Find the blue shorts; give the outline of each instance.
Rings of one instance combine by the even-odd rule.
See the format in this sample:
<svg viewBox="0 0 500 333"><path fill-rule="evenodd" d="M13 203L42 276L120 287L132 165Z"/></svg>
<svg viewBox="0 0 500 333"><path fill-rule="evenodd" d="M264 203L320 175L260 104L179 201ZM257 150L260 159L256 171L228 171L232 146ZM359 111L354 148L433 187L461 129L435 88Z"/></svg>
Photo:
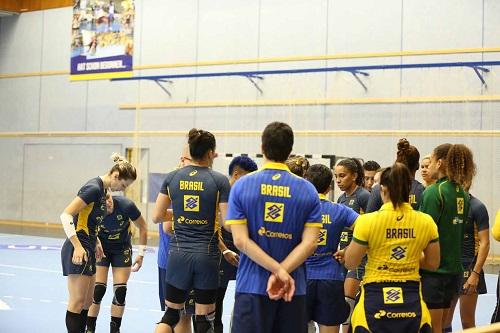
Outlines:
<svg viewBox="0 0 500 333"><path fill-rule="evenodd" d="M105 257L102 258L100 262L97 263L98 266L109 267L110 265L113 267L131 267L132 263L132 248L130 244L124 244L123 248L107 248L103 247Z"/></svg>
<svg viewBox="0 0 500 333"><path fill-rule="evenodd" d="M351 324L352 332L357 333L375 332L394 333L408 332L431 333L431 319L429 311L421 297L420 288L420 283L416 281L409 281L407 282L396 282L370 283L361 286L361 292L351 318Z"/></svg>
<svg viewBox="0 0 500 333"><path fill-rule="evenodd" d="M95 250L90 248L86 245L82 244L87 253L88 262L82 260L82 264L80 265L73 264L72 259L74 248L71 242L67 238L61 250L61 259L63 275L66 276L73 274L92 276L96 273L96 267Z"/></svg>
<svg viewBox="0 0 500 333"><path fill-rule="evenodd" d="M220 273L219 288L227 288L229 280L236 280L237 267L233 265L228 262L223 258L221 258L220 269Z"/></svg>
<svg viewBox="0 0 500 333"><path fill-rule="evenodd" d="M342 324L348 317L350 310L350 306L346 303L344 293L344 282L336 280L307 280L307 307L308 321L312 320L319 324L327 326L334 326Z"/></svg>
<svg viewBox="0 0 500 333"><path fill-rule="evenodd" d="M166 282L178 289L189 291L193 289L210 290L214 290L218 288L219 278L219 267L220 257L218 256L196 253L190 253L180 252L176 250L170 250L167 263L166 274Z"/></svg>
<svg viewBox="0 0 500 333"><path fill-rule="evenodd" d="M467 261L463 260L462 263L464 270L463 275L458 279L457 290L457 295L465 295L467 292L467 290L464 290L463 287L465 283L471 274L476 274L472 272L476 263L476 260L469 260ZM479 295L487 293L487 289L485 279L484 272L482 269L479 273L479 279L477 289L475 294L479 294Z"/></svg>
<svg viewBox="0 0 500 333"><path fill-rule="evenodd" d="M231 333L287 333L291 332L298 333L307 333L306 296L294 296L292 302L285 302L282 300L276 301L270 300L268 296L254 294L238 293L235 296Z"/></svg>

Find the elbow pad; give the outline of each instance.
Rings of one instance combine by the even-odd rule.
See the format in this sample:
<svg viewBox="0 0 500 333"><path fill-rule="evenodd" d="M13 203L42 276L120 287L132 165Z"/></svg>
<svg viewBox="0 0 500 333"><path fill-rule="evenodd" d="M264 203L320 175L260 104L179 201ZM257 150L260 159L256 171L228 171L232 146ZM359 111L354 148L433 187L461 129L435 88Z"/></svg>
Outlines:
<svg viewBox="0 0 500 333"><path fill-rule="evenodd" d="M70 216L72 215L66 213L62 213L60 217L65 233L69 240L72 236L76 236L76 232L75 227L73 221L73 216Z"/></svg>

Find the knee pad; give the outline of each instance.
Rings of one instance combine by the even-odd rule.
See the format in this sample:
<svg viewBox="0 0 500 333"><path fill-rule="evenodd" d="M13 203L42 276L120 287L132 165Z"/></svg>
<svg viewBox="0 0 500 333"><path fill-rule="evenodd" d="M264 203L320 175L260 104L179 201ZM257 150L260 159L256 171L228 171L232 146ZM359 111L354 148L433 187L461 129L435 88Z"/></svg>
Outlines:
<svg viewBox="0 0 500 333"><path fill-rule="evenodd" d="M199 333L212 333L215 331L214 330L215 311L212 312L206 315L196 315L196 332Z"/></svg>
<svg viewBox="0 0 500 333"><path fill-rule="evenodd" d="M125 284L115 284L114 287L114 297L112 303L117 306L125 306L125 301L127 289L127 285Z"/></svg>
<svg viewBox="0 0 500 333"><path fill-rule="evenodd" d="M174 328L180 320L180 314L181 310L179 309L167 308L160 322L169 325L172 329L173 330Z"/></svg>
<svg viewBox="0 0 500 333"><path fill-rule="evenodd" d="M344 325L349 325L351 320L351 316L355 305L355 299L349 297L345 297L345 301L349 307L349 312L348 316L346 320L343 324Z"/></svg>
<svg viewBox="0 0 500 333"><path fill-rule="evenodd" d="M107 289L106 284L98 282L97 282L94 287L93 302L95 304L100 304L105 294L106 290Z"/></svg>

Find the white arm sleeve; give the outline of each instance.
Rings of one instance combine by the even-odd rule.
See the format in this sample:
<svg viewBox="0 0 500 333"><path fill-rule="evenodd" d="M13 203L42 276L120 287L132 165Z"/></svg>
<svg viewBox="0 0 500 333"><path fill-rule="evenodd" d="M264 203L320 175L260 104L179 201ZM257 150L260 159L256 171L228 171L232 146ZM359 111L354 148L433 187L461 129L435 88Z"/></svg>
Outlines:
<svg viewBox="0 0 500 333"><path fill-rule="evenodd" d="M76 232L75 227L73 221L73 216L70 216L72 215L66 213L62 213L60 217L64 230L68 239L72 237L72 236L76 236Z"/></svg>

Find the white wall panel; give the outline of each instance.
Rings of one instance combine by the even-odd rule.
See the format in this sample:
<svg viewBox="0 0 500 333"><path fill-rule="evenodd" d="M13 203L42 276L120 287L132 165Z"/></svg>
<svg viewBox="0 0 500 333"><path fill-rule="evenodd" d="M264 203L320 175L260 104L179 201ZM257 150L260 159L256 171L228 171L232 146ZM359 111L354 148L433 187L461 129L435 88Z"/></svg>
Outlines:
<svg viewBox="0 0 500 333"><path fill-rule="evenodd" d="M40 77L31 77L29 78L0 79L0 115L2 119L0 122L0 131L35 131L39 130Z"/></svg>
<svg viewBox="0 0 500 333"><path fill-rule="evenodd" d="M265 57L307 55L320 55L324 54L326 50L327 12L327 0L312 1L290 0L276 0L274 1L262 1L261 14L260 37L260 44L259 57Z"/></svg>
<svg viewBox="0 0 500 333"><path fill-rule="evenodd" d="M375 52L401 51L401 0L386 0L374 1L352 0L334 0L329 2L328 19L328 54Z"/></svg>
<svg viewBox="0 0 500 333"><path fill-rule="evenodd" d="M459 0L451 1L433 1L405 0L403 8L403 50L419 50L440 49L467 48L482 47L482 1Z"/></svg>
<svg viewBox="0 0 500 333"><path fill-rule="evenodd" d="M2 156L2 168L4 171L0 173L0 182L3 186L0 186L0 219L10 219L17 220L21 219L22 211L22 205L21 207L22 197L23 171L23 146L21 140L17 139L5 139L0 142L0 152Z"/></svg>
<svg viewBox="0 0 500 333"><path fill-rule="evenodd" d="M72 7L61 8L43 11L43 25L42 54L42 62L41 71L64 70L70 70L70 56L71 34L72 12Z"/></svg>
<svg viewBox="0 0 500 333"><path fill-rule="evenodd" d="M40 71L42 50L43 19L44 11L38 11L36 12L28 12L17 16L5 17L0 20L2 37L0 40L0 73L17 73L36 72Z"/></svg>
<svg viewBox="0 0 500 333"><path fill-rule="evenodd" d="M86 130L86 114L87 82L83 81L69 82L67 76L50 76L46 77L42 77L42 86L40 102L40 131L82 131Z"/></svg>
<svg viewBox="0 0 500 333"><path fill-rule="evenodd" d="M197 12L198 0L185 0L181 1L171 0L151 0L144 2L142 25L142 45L136 45L136 50L142 54L142 64L157 64L187 62L192 62L196 60L197 26Z"/></svg>

